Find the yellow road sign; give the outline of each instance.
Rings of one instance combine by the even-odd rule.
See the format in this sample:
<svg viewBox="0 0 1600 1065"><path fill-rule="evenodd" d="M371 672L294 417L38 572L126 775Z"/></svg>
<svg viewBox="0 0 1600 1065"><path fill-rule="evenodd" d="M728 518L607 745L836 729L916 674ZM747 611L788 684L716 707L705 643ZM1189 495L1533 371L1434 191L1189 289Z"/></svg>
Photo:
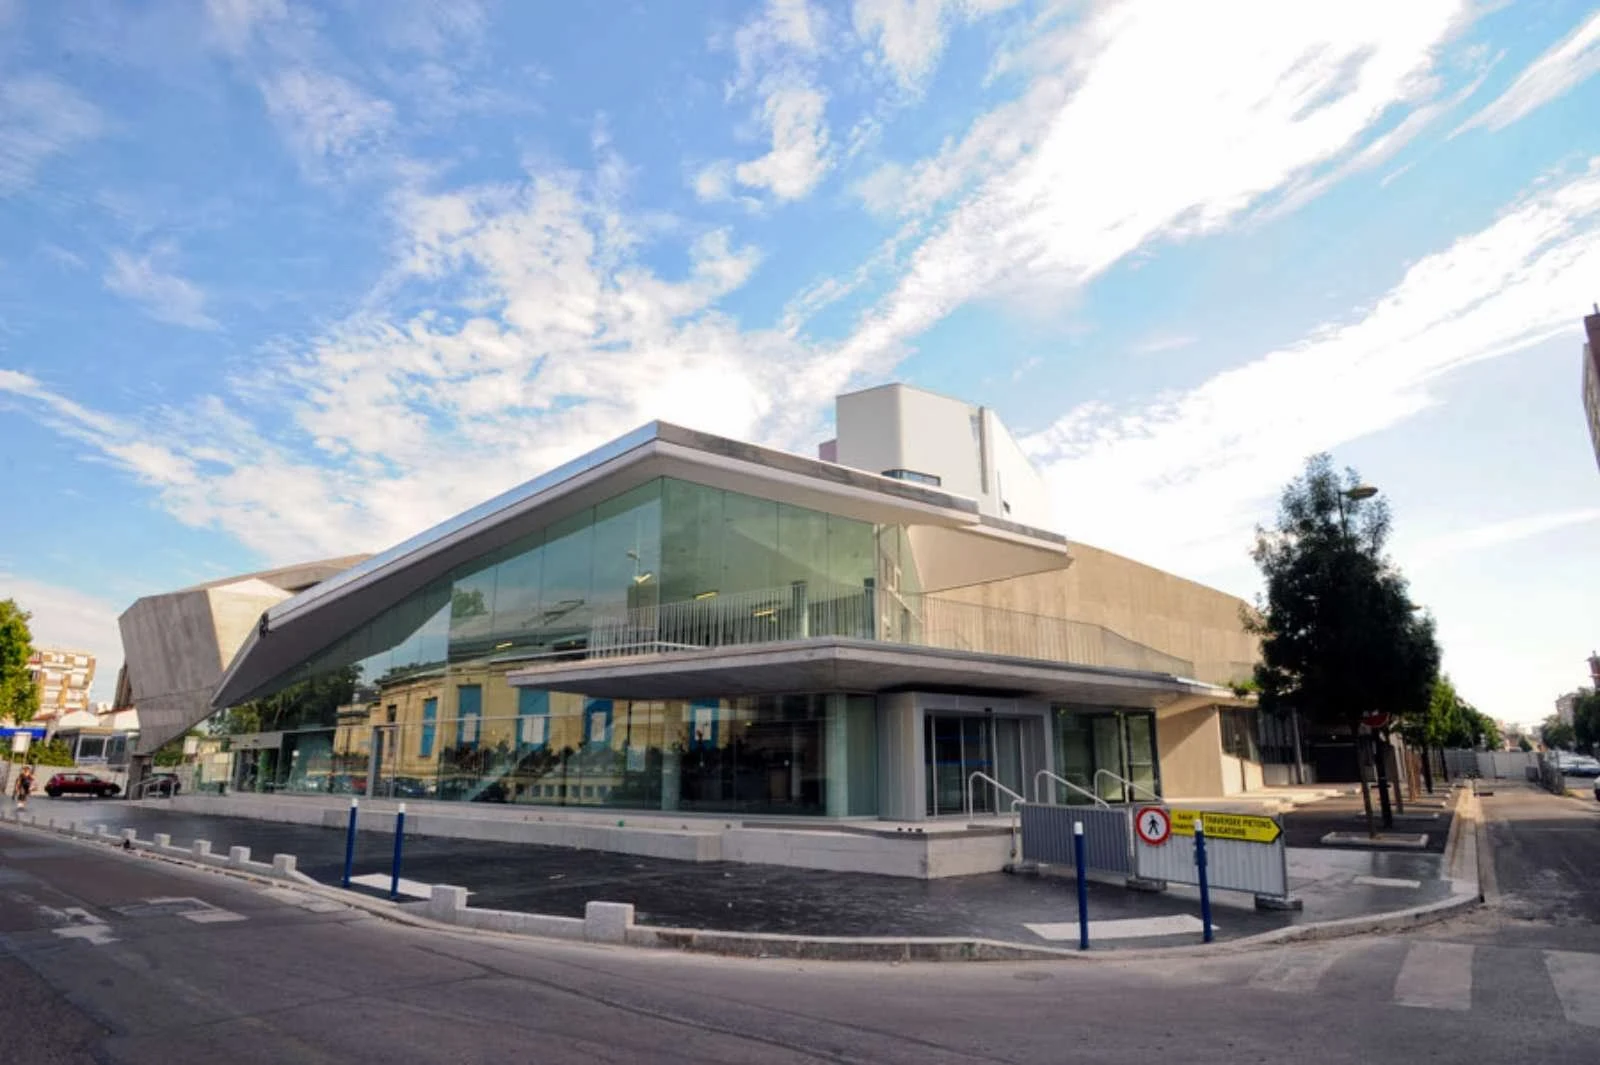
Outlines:
<svg viewBox="0 0 1600 1065"><path fill-rule="evenodd" d="M1207 839L1226 839L1269 844L1277 841L1281 834L1281 828L1272 817L1211 811L1172 808L1170 812L1172 834L1194 836L1194 820L1201 819Z"/></svg>

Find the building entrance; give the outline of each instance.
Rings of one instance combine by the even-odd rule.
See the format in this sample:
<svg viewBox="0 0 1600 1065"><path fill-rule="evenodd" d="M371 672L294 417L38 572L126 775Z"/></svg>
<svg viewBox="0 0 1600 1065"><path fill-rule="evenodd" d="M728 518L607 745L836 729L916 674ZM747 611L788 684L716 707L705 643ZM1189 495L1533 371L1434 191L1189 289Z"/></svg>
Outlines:
<svg viewBox="0 0 1600 1065"><path fill-rule="evenodd" d="M967 786L973 772L982 772L1018 794L1024 794L1026 725L1020 717L963 715L930 713L925 718L926 813L930 816L945 816L965 813ZM973 791L973 812L995 813L1009 810L1009 800L981 781Z"/></svg>

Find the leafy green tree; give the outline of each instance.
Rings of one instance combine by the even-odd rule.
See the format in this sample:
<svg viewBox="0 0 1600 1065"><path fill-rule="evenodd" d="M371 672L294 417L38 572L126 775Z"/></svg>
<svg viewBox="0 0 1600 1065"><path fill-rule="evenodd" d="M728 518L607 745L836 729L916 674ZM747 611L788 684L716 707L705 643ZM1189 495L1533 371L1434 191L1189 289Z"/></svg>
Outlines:
<svg viewBox="0 0 1600 1065"><path fill-rule="evenodd" d="M1574 705L1574 718L1573 725L1576 743L1583 748L1591 750L1600 744L1600 692L1592 691L1579 692Z"/></svg>
<svg viewBox="0 0 1600 1065"><path fill-rule="evenodd" d="M32 636L28 623L31 616L12 599L0 600L0 720L8 719L17 724L25 723L34 717L39 707L39 691L28 669L28 662L33 653Z"/></svg>
<svg viewBox="0 0 1600 1065"><path fill-rule="evenodd" d="M1499 750L1503 745L1503 740L1497 724L1492 718L1473 709L1472 713L1475 718L1475 727L1478 741L1481 746L1490 750Z"/></svg>
<svg viewBox="0 0 1600 1065"><path fill-rule="evenodd" d="M1428 713L1440 660L1431 617L1414 609L1405 579L1384 553L1391 525L1387 504L1352 491L1361 483L1354 471L1335 472L1327 455L1310 458L1302 475L1285 487L1275 529L1258 528L1252 554L1265 579L1266 591L1247 625L1261 638L1262 656L1255 673L1263 710L1295 710L1313 723L1358 737L1363 714L1386 713L1402 722ZM1386 794L1382 795L1385 825L1392 824Z"/></svg>
<svg viewBox="0 0 1600 1065"><path fill-rule="evenodd" d="M270 695L232 708L213 721L213 734L232 735L277 731L309 724L334 725L338 708L352 703L358 678L358 667L352 665L289 685Z"/></svg>
<svg viewBox="0 0 1600 1065"><path fill-rule="evenodd" d="M1517 740L1518 749L1525 753L1533 751L1533 745L1525 734L1519 734Z"/></svg>
<svg viewBox="0 0 1600 1065"><path fill-rule="evenodd" d="M29 750L25 753L14 754L7 750L4 756L14 762L26 762L38 766L61 767L70 767L76 765L71 747L65 740L53 740L45 742L37 742L30 745ZM42 778L39 783L42 788Z"/></svg>

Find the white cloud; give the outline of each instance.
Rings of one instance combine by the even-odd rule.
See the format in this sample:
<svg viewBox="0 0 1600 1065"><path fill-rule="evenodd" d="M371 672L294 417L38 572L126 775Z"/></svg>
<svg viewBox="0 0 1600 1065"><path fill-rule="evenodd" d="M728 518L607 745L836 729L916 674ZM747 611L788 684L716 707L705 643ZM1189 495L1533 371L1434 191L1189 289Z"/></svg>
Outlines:
<svg viewBox="0 0 1600 1065"><path fill-rule="evenodd" d="M42 75L24 75L7 78L0 77L0 197L11 195L31 185L41 167L53 158L98 135L104 125L99 109L66 84Z"/></svg>
<svg viewBox="0 0 1600 1065"><path fill-rule="evenodd" d="M171 257L171 249L157 249L142 256L118 249L111 252L109 267L103 277L106 287L114 293L142 305L150 316L160 321L195 329L217 329L219 324L205 312L206 295L198 286L164 267Z"/></svg>
<svg viewBox="0 0 1600 1065"><path fill-rule="evenodd" d="M396 291L414 289L429 310L358 315L243 384L239 395L209 397L190 408L129 418L87 409L31 376L0 371L0 388L34 405L42 418L154 489L165 509L188 524L220 528L275 561L383 547L645 422L658 417L723 434L801 449L819 432L828 399L842 386L806 343L778 332L743 329L717 309L721 298L743 286L760 262L759 253L717 229L692 238L688 269L670 278L644 265L640 258L659 236L622 210L618 191L603 165L601 178L541 172L523 183L401 198Z"/></svg>
<svg viewBox="0 0 1600 1065"><path fill-rule="evenodd" d="M94 700L110 701L114 694L117 672L122 662L122 650L116 618L124 608L75 590L0 572L0 598L12 598L32 616L29 624L35 646L90 652L96 659L96 675L91 695Z"/></svg>
<svg viewBox="0 0 1600 1065"><path fill-rule="evenodd" d="M1405 553L1418 569L1454 557L1503 546L1574 526L1600 522L1600 508L1579 508L1503 520L1463 530L1456 530L1425 538L1407 547Z"/></svg>
<svg viewBox="0 0 1600 1065"><path fill-rule="evenodd" d="M1355 322L1328 324L1301 342L1224 372L1186 393L1166 396L1142 408L1113 409L1101 404L1083 404L1025 443L1046 469L1068 533L1198 577L1237 564L1252 525L1271 508L1269 500L1309 456L1394 425L1435 403L1431 387L1439 377L1474 361L1510 353L1572 327L1574 308L1582 306L1600 265L1600 164L1598 157L1583 175L1541 187L1489 226L1412 265L1398 284Z"/></svg>
<svg viewBox="0 0 1600 1065"><path fill-rule="evenodd" d="M732 37L738 72L729 87L729 98L752 96L760 100L757 116L770 141L770 151L763 156L735 164L724 159L698 170L693 183L697 196L706 203L729 199L733 181L750 189L765 190L780 202L801 199L812 192L835 163L826 116L827 95L818 87L814 61L822 54L826 23L823 13L804 0L769 0L762 12L745 24Z"/></svg>
<svg viewBox="0 0 1600 1065"><path fill-rule="evenodd" d="M777 199L785 201L803 198L813 190L830 168L828 127L824 117L825 97L818 90L807 87L792 87L776 90L766 97L763 114L772 136L772 151L761 158L738 164L733 174L742 186L768 189Z"/></svg>
<svg viewBox="0 0 1600 1065"><path fill-rule="evenodd" d="M1499 131L1545 104L1565 94L1600 70L1600 12L1596 12L1564 39L1539 57L1499 96L1457 129L1456 134L1479 126Z"/></svg>
<svg viewBox="0 0 1600 1065"><path fill-rule="evenodd" d="M878 58L894 75L903 88L915 90L934 69L945 47L950 23L958 19L974 19L1011 6L1016 0L856 0L852 11L854 30L866 41L876 45Z"/></svg>
<svg viewBox="0 0 1600 1065"><path fill-rule="evenodd" d="M245 48L259 27L286 19L288 11L284 0L206 0L207 19L210 33L223 48L237 53Z"/></svg>
<svg viewBox="0 0 1600 1065"><path fill-rule="evenodd" d="M1408 100L1464 17L1462 3L1420 0L1409 4L1355 3L1310 7L1269 3L1240 6L1236 19L1220 20L1205 4L1112 5L1033 48L1034 61L1045 64L1023 96L975 122L966 137L912 168L904 199L907 214L922 212L947 199L956 203L913 253L893 292L866 316L838 357L853 366L877 373L898 359L903 344L970 299L1076 287L1154 239L1175 239L1216 230L1317 167L1346 153L1396 101Z"/></svg>
<svg viewBox="0 0 1600 1065"><path fill-rule="evenodd" d="M369 95L339 76L307 68L283 70L261 85L269 112L307 167L313 171L328 160L347 159L358 150L380 144L393 127L395 119L393 105Z"/></svg>

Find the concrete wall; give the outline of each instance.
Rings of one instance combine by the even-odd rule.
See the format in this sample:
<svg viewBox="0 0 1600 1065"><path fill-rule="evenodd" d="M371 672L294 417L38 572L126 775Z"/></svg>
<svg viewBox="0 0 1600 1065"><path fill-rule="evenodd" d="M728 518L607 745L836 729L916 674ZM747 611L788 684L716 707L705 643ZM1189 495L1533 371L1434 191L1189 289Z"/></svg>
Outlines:
<svg viewBox="0 0 1600 1065"><path fill-rule="evenodd" d="M976 409L961 401L895 384L841 396L836 401L838 463L876 474L899 468L939 476L943 490L978 500L984 495L983 472L979 462L979 447L975 421Z"/></svg>
<svg viewBox="0 0 1600 1065"><path fill-rule="evenodd" d="M1247 676L1258 654L1258 640L1244 630L1240 612L1249 606L1237 597L1089 545L1073 543L1070 569L1033 574L942 592L940 597L1007 609L1098 624L1132 640L1194 663L1196 679L1221 684Z"/></svg>
<svg viewBox="0 0 1600 1065"><path fill-rule="evenodd" d="M878 696L878 796L879 818L887 820L915 820L923 818L926 808L921 772L925 760L923 732L914 693L893 693Z"/></svg>
<svg viewBox="0 0 1600 1065"><path fill-rule="evenodd" d="M982 412L991 477L989 487L991 509L986 511L1006 520L1041 529L1052 530L1058 528L1059 517L1045 482L1006 427L992 411L985 408Z"/></svg>
<svg viewBox="0 0 1600 1065"><path fill-rule="evenodd" d="M841 396L836 401L837 438L835 452L839 463L876 474L900 469L938 476L943 490L977 500L982 513L1042 529L1054 528L1056 521L1048 489L1029 459L993 411L955 399L896 383Z"/></svg>
<svg viewBox="0 0 1600 1065"><path fill-rule="evenodd" d="M1178 712L1158 712L1156 734L1163 794L1170 799L1194 796L1215 796L1229 794L1225 781L1220 725L1216 707L1208 705Z"/></svg>

